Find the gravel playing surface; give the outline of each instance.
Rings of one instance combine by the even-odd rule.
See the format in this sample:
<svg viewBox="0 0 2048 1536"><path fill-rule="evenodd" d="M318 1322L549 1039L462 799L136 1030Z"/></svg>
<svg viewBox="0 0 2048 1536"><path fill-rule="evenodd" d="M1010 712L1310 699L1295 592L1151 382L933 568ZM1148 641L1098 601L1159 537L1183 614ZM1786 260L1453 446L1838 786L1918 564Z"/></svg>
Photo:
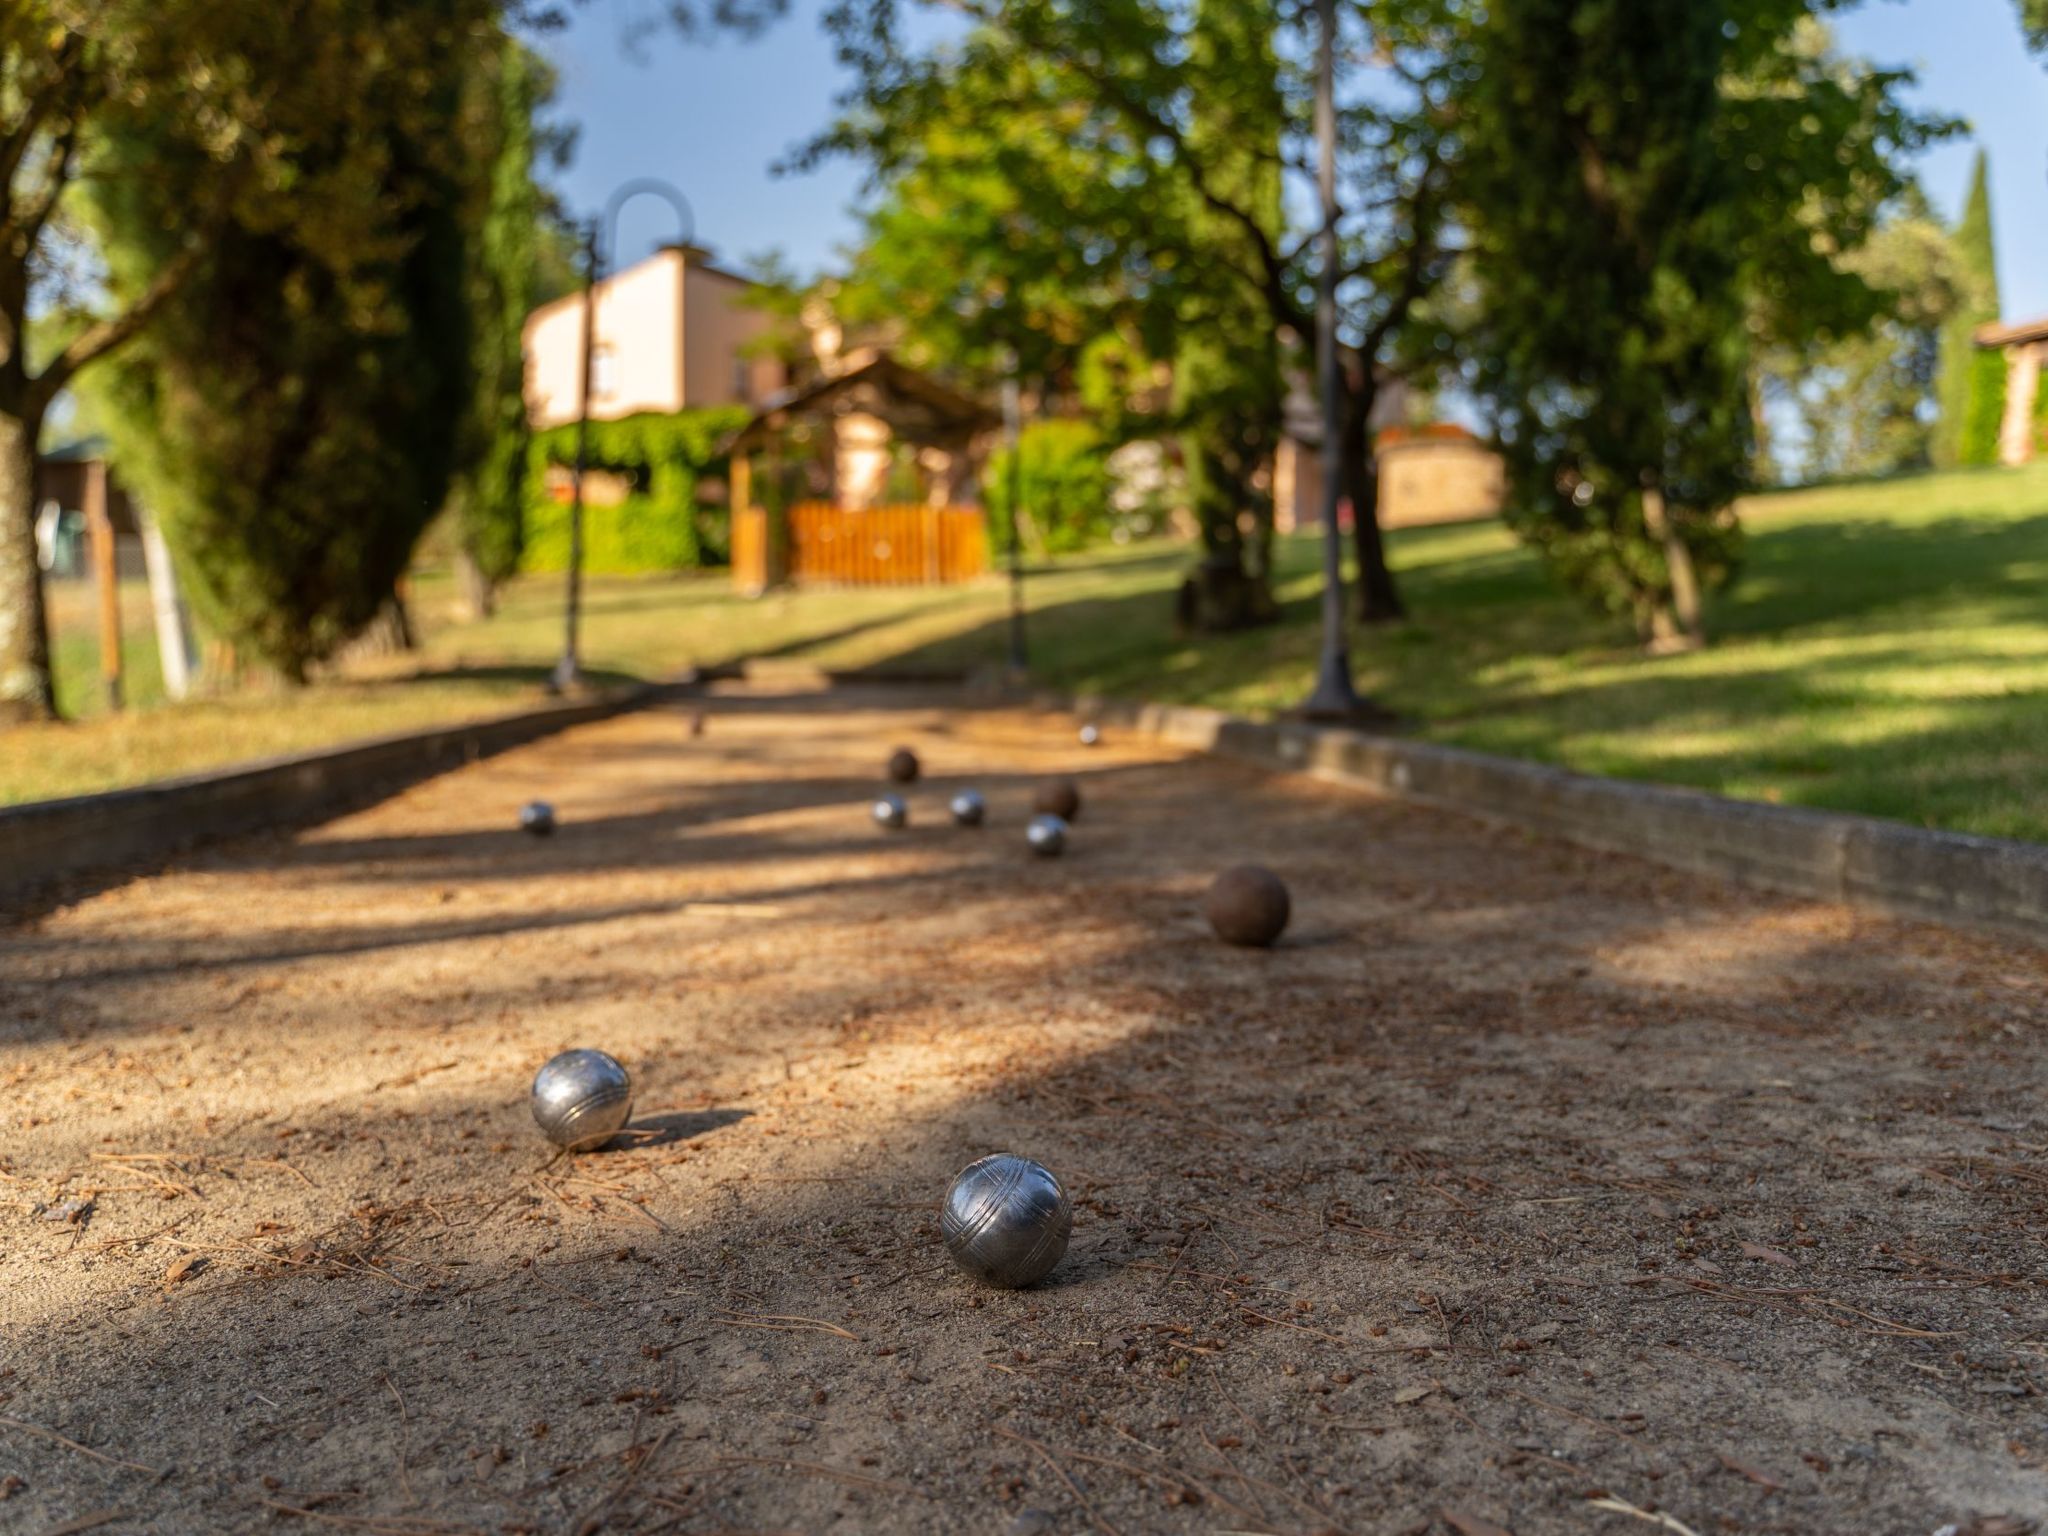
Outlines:
<svg viewBox="0 0 2048 1536"><path fill-rule="evenodd" d="M967 708L908 690L733 691L692 740L686 707L615 719L464 770L306 835L245 841L0 934L0 1532L453 1532L1321 1532L1429 1536L1931 1536L1942 1527L2011 1536L2048 1512L2048 965L2036 947L1735 890L1362 794L1119 738L1084 751L1067 717ZM959 1167L1005 1149L1058 1171L1076 1207L1071 1252L1038 1291L977 1291L938 1247L938 1204ZM602 1046L637 1075L633 1128L604 1152L551 1161L524 1102L533 1070L570 1045ZM1287 879L1294 923L1271 952L1218 944L1200 912L1216 871L1253 860ZM1033 859L1021 836L1035 784L1065 772L1087 799L1064 859ZM876 830L867 809L896 744L923 759L905 832ZM987 826L954 828L945 802L968 783L988 794ZM537 797L557 807L555 838L521 836L517 809Z"/></svg>

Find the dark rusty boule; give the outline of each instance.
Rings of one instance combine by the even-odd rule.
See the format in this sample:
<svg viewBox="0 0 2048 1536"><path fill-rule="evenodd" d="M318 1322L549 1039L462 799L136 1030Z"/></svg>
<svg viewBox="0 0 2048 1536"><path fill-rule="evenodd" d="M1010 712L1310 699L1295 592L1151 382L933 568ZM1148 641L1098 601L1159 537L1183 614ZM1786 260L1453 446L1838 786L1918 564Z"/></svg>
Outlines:
<svg viewBox="0 0 2048 1536"><path fill-rule="evenodd" d="M1268 947L1275 943L1286 928L1291 914L1291 900L1287 887L1276 874L1259 865L1244 864L1225 871L1213 883L1204 901L1204 913L1218 937L1231 944L1249 947Z"/></svg>
<svg viewBox="0 0 2048 1536"><path fill-rule="evenodd" d="M898 748L889 757L886 767L887 777L893 782L904 784L915 782L920 777L921 765L916 753L907 748Z"/></svg>
<svg viewBox="0 0 2048 1536"><path fill-rule="evenodd" d="M1071 778L1063 777L1042 782L1034 791L1033 808L1038 813L1056 816L1069 823L1077 819L1082 803L1078 784Z"/></svg>

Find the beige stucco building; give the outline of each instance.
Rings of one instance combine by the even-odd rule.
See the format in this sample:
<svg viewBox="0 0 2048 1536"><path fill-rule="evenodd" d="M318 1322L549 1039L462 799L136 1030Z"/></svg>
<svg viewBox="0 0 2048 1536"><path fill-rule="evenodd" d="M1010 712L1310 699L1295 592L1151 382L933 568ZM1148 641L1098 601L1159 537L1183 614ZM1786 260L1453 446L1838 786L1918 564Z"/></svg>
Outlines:
<svg viewBox="0 0 2048 1536"><path fill-rule="evenodd" d="M1503 461L1467 430L1447 423L1412 428L1403 424L1410 402L1406 383L1390 376L1382 381L1370 422L1374 434L1379 480L1378 518L1381 528L1393 529L1495 516L1500 512L1505 492ZM1303 531L1320 526L1323 490L1320 411L1305 381L1299 381L1287 402L1287 431L1276 454L1272 474L1277 528L1283 532Z"/></svg>
<svg viewBox="0 0 2048 1536"><path fill-rule="evenodd" d="M2044 361L2048 361L2048 317L2015 324L1996 324L1980 328L1974 336L1978 346L2002 351L2006 362L2007 379L1999 445L2000 463L2012 466L2029 463L2036 454L2035 418Z"/></svg>
<svg viewBox="0 0 2048 1536"><path fill-rule="evenodd" d="M772 328L773 318L745 301L754 283L711 264L705 248L678 244L602 280L597 286L590 415L603 421L635 414L761 402L787 383L787 370L780 360L747 355L746 345ZM533 426L543 429L576 420L580 409L584 298L580 290L534 310L523 332L527 406Z"/></svg>

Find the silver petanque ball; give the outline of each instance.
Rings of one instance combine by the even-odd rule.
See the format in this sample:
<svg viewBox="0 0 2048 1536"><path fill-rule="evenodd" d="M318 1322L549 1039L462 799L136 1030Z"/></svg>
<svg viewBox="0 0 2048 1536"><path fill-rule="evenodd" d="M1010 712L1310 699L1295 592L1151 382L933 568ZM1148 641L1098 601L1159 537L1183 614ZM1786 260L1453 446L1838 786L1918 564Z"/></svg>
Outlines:
<svg viewBox="0 0 2048 1536"><path fill-rule="evenodd" d="M1099 727L1092 722L1081 726L1079 733L1079 743L1085 747L1094 747L1100 744L1101 734Z"/></svg>
<svg viewBox="0 0 2048 1536"><path fill-rule="evenodd" d="M900 830L908 824L908 806L901 796L891 793L882 795L873 802L871 809L871 817L879 827L888 830Z"/></svg>
<svg viewBox="0 0 2048 1536"><path fill-rule="evenodd" d="M1062 817L1050 814L1040 814L1032 817L1026 828L1027 841L1032 851L1042 857L1055 857L1063 853L1068 833L1068 824Z"/></svg>
<svg viewBox="0 0 2048 1536"><path fill-rule="evenodd" d="M956 1178L949 1190L940 1225L947 1250L961 1270L987 1284L1012 1290L1033 1285L1051 1273L1067 1250L1072 1224L1071 1203L1056 1178L1046 1167L1030 1159L1001 1153L975 1161Z"/></svg>
<svg viewBox="0 0 2048 1536"><path fill-rule="evenodd" d="M555 809L547 802L538 800L526 804L519 813L519 825L522 830L539 838L552 835L556 827Z"/></svg>
<svg viewBox="0 0 2048 1536"><path fill-rule="evenodd" d="M986 801L979 791L968 789L955 794L948 805L954 822L963 827L981 826L986 814Z"/></svg>
<svg viewBox="0 0 2048 1536"><path fill-rule="evenodd" d="M630 1076L620 1062L602 1050L576 1048L553 1057L537 1073L530 1098L535 1121L549 1141L573 1151L600 1146L625 1126L630 1115L632 1090Z"/></svg>

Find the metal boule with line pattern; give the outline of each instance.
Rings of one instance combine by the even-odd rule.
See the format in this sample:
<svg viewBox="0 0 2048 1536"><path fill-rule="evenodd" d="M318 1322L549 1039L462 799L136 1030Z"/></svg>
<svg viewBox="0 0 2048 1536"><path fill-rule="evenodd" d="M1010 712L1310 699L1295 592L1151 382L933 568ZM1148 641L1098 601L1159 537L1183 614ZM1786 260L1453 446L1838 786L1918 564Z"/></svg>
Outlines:
<svg viewBox="0 0 2048 1536"><path fill-rule="evenodd" d="M556 829L556 819L554 809L548 802L536 800L525 805L519 813L519 825L522 830L536 837L550 837Z"/></svg>
<svg viewBox="0 0 2048 1536"><path fill-rule="evenodd" d="M1027 842L1032 852L1042 857L1057 857L1063 853L1069 830L1066 822L1059 815L1041 814L1032 817L1026 828Z"/></svg>
<svg viewBox="0 0 2048 1536"><path fill-rule="evenodd" d="M984 796L978 790L966 789L954 795L949 803L950 813L955 823L964 827L975 827L983 824L986 814L986 804Z"/></svg>
<svg viewBox="0 0 2048 1536"><path fill-rule="evenodd" d="M602 1050L583 1048L566 1051L546 1062L534 1079L530 1101L535 1121L550 1142L572 1151L587 1150L603 1144L626 1125L630 1115L632 1095L631 1076L619 1061Z"/></svg>
<svg viewBox="0 0 2048 1536"><path fill-rule="evenodd" d="M1071 1203L1056 1177L1041 1163L1011 1154L995 1154L976 1161L956 1177L948 1193L941 1219L942 1236L950 1256L965 1273L986 1284L1012 1290L1033 1285L1051 1273L1067 1250L1072 1224Z"/></svg>
<svg viewBox="0 0 2048 1536"><path fill-rule="evenodd" d="M908 807L903 797L889 792L877 798L871 806L871 817L878 826L886 830L900 830L908 824Z"/></svg>

